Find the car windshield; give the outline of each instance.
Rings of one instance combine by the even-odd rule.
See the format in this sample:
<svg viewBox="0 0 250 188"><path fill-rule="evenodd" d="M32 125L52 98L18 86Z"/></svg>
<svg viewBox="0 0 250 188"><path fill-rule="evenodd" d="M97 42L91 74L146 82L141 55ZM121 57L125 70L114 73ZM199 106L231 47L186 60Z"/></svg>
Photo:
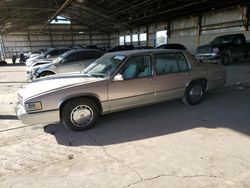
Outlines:
<svg viewBox="0 0 250 188"><path fill-rule="evenodd" d="M231 43L233 40L234 36L232 35L227 35L225 36L220 36L215 38L210 44L220 44Z"/></svg>
<svg viewBox="0 0 250 188"><path fill-rule="evenodd" d="M121 63L122 62L125 60L126 56L122 55L107 54L105 55L94 62L81 72L84 74L91 77L99 77L103 78L109 76L114 73L114 72Z"/></svg>

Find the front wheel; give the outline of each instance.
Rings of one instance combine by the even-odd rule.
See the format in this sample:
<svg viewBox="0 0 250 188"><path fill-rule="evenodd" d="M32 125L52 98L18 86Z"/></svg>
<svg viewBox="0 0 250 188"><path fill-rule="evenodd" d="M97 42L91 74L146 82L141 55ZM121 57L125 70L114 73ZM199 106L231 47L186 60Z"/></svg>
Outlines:
<svg viewBox="0 0 250 188"><path fill-rule="evenodd" d="M228 65L230 61L230 59L229 55L225 54L222 54L219 62L221 65Z"/></svg>
<svg viewBox="0 0 250 188"><path fill-rule="evenodd" d="M190 84L187 88L183 98L183 102L190 105L195 105L199 103L201 102L199 101L201 101L204 94L205 90L203 86L200 82L194 82Z"/></svg>
<svg viewBox="0 0 250 188"><path fill-rule="evenodd" d="M97 106L92 100L85 98L77 98L79 99L74 99L66 103L62 110L61 117L61 121L64 126L72 130L77 131L82 131L91 128L97 120L99 116L99 111Z"/></svg>

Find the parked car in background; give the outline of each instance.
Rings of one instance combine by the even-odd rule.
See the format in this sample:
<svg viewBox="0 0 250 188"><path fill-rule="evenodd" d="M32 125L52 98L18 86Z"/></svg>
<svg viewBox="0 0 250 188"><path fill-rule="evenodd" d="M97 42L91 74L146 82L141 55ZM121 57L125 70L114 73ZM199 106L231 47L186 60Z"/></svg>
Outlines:
<svg viewBox="0 0 250 188"><path fill-rule="evenodd" d="M154 49L154 47L150 46L138 46L133 49Z"/></svg>
<svg viewBox="0 0 250 188"><path fill-rule="evenodd" d="M160 102L178 98L182 98L185 103L192 105L198 104L202 99L206 91L215 88L222 86L226 80L226 74L225 67L220 65L206 64L198 63L187 51L171 50L154 50L137 50L109 53L104 55L78 74L55 75L35 80L34 82L19 90L18 95L17 116L25 124L40 124L60 122L67 127L73 130L78 131L84 130L93 126L100 115Z"/></svg>
<svg viewBox="0 0 250 188"><path fill-rule="evenodd" d="M177 43L172 43L168 44L162 44L155 48L158 49L173 49L182 50L186 50L186 47L184 45Z"/></svg>
<svg viewBox="0 0 250 188"><path fill-rule="evenodd" d="M109 50L109 52L124 51L130 50L134 50L135 47L132 45L118 45L120 46L115 46L115 47Z"/></svg>
<svg viewBox="0 0 250 188"><path fill-rule="evenodd" d="M27 59L25 63L26 63L26 66L29 66L39 61L47 62L45 61L49 62L53 59L67 51L72 50L69 48L51 48L46 51L47 52L40 54L42 55L36 56L32 58Z"/></svg>
<svg viewBox="0 0 250 188"><path fill-rule="evenodd" d="M250 43L247 43L244 34L233 34L231 35L224 35L217 37L211 42L209 44L198 47L195 54L196 59L197 59L203 62L211 62L218 63L224 65L226 65L234 60L237 60L248 57L250 54Z"/></svg>
<svg viewBox="0 0 250 188"><path fill-rule="evenodd" d="M33 51L25 53L24 54L24 55L27 59L30 58L37 56L39 56L43 54L44 52L37 50L39 51Z"/></svg>
<svg viewBox="0 0 250 188"><path fill-rule="evenodd" d="M76 72L80 72L81 71L93 62L104 54L102 51L93 49L79 49L75 50L71 50L64 53L60 55L55 59L49 63L43 64L36 64L32 66L31 65L27 71L27 77L30 81L31 80L42 77L60 73Z"/></svg>

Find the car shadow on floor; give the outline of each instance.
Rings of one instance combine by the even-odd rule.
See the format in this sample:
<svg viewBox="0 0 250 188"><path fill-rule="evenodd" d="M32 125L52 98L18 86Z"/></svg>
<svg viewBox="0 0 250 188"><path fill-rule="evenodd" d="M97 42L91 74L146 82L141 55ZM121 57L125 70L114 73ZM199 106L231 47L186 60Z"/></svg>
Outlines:
<svg viewBox="0 0 250 188"><path fill-rule="evenodd" d="M111 114L100 117L99 121L95 127L86 131L80 132L74 132L65 128L59 124L47 125L43 128L46 133L53 134L60 145L72 146L91 145L109 145L116 144L144 139L166 135L201 127L204 127L212 129L220 127L223 127L235 130L246 135L250 135L250 119L249 115L250 93L250 89L244 88L239 89L235 86L227 87L207 93L203 101L199 105L191 106L183 104L181 100L177 100L140 108Z"/></svg>
<svg viewBox="0 0 250 188"><path fill-rule="evenodd" d="M13 67L26 66L24 63L18 63L14 64L0 64L1 67Z"/></svg>

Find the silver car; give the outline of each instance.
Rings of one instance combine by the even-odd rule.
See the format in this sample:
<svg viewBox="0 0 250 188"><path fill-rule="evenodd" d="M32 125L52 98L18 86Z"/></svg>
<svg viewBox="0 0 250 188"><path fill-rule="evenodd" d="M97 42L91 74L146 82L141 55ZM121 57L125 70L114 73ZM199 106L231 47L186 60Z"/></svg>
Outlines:
<svg viewBox="0 0 250 188"><path fill-rule="evenodd" d="M37 78L59 73L78 72L82 71L85 68L93 62L104 54L102 51L94 49L78 49L76 50L72 50L68 51L57 57L57 58L50 62L44 62L42 61L35 64L34 65L27 68L27 76L28 80L32 80Z"/></svg>
<svg viewBox="0 0 250 188"><path fill-rule="evenodd" d="M225 66L205 64L198 63L187 51L169 50L154 50L136 50L110 53L106 54L86 68L81 74L75 74L52 76L36 80L24 89L20 89L18 93L19 101L17 107L17 114L24 124L40 124L60 122L67 127L76 131L84 130L93 126L100 115L122 110L179 98L182 98L184 102L190 105L198 104L202 99L207 90L219 87L225 84L226 76Z"/></svg>

